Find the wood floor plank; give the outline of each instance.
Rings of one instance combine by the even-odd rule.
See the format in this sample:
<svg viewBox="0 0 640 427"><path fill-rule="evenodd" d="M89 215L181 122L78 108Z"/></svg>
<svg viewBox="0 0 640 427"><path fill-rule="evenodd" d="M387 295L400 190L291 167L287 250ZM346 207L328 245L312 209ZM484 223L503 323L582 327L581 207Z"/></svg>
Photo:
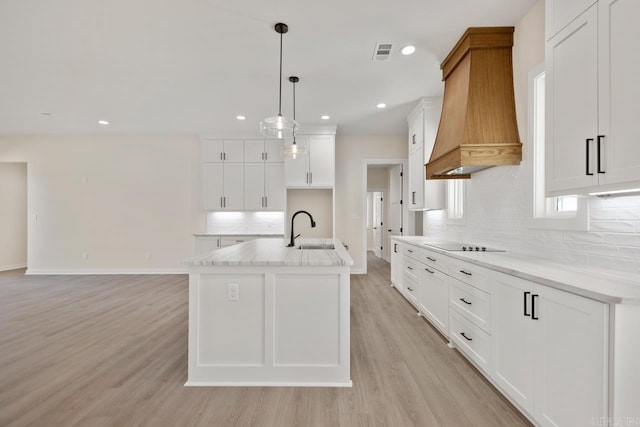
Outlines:
<svg viewBox="0 0 640 427"><path fill-rule="evenodd" d="M26 276L21 269L0 273L0 425L10 427L35 426L155 426L418 426L441 427L469 425L473 426L512 427L531 425L456 351L448 348L443 337L420 316L389 283L389 264L369 255L367 275L353 275L351 282L351 328L352 388L234 387L184 387L187 369L188 285L187 275Z"/></svg>

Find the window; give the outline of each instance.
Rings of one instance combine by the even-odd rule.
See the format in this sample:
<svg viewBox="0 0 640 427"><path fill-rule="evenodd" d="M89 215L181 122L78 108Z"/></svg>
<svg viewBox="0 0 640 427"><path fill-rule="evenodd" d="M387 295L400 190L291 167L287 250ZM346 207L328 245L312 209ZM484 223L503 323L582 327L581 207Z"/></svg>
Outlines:
<svg viewBox="0 0 640 427"><path fill-rule="evenodd" d="M447 180L447 213L449 222L459 223L464 222L464 180L460 179Z"/></svg>
<svg viewBox="0 0 640 427"><path fill-rule="evenodd" d="M530 115L529 120L529 139L532 143L533 149L533 224L544 228L563 229L586 229L586 201L573 196L546 197L545 190L545 74L543 66L539 66L529 74Z"/></svg>

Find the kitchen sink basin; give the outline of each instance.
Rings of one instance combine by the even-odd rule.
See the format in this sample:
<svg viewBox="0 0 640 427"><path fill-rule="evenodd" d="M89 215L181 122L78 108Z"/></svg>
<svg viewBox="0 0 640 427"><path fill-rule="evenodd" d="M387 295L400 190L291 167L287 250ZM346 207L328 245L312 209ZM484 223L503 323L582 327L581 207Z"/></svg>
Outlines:
<svg viewBox="0 0 640 427"><path fill-rule="evenodd" d="M334 250L336 246L332 243L308 243L306 244L302 244L298 246L298 249L311 250Z"/></svg>

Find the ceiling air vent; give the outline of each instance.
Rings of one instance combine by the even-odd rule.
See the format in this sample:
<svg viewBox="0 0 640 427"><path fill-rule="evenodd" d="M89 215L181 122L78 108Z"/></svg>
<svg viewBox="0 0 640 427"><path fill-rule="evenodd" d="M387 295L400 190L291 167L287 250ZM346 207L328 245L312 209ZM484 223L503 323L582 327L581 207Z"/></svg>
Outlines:
<svg viewBox="0 0 640 427"><path fill-rule="evenodd" d="M373 58L374 61L389 61L391 52L393 46L391 43L378 43L375 47Z"/></svg>

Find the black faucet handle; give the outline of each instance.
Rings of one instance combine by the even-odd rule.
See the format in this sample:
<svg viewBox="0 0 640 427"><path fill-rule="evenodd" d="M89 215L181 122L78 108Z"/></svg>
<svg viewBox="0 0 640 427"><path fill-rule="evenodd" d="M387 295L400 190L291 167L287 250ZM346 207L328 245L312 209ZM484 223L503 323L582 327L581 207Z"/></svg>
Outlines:
<svg viewBox="0 0 640 427"><path fill-rule="evenodd" d="M316 227L316 222L312 220L311 223L311 227L314 228Z"/></svg>

